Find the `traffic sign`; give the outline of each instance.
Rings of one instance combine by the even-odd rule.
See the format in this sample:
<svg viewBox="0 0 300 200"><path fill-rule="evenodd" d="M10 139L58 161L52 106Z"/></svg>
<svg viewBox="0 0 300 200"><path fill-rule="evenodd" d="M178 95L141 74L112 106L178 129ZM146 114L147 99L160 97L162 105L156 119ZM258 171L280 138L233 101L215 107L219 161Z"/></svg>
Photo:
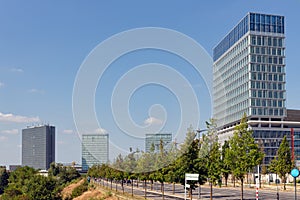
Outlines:
<svg viewBox="0 0 300 200"><path fill-rule="evenodd" d="M297 178L299 175L299 170L296 168L295 168L291 170L291 175L295 178Z"/></svg>
<svg viewBox="0 0 300 200"><path fill-rule="evenodd" d="M198 180L199 176L199 174L185 174L186 180Z"/></svg>

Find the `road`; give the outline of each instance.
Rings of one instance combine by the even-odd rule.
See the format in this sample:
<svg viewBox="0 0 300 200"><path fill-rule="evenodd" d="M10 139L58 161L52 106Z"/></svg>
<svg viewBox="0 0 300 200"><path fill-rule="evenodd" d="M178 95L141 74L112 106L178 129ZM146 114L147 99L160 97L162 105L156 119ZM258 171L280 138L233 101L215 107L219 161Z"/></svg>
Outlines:
<svg viewBox="0 0 300 200"><path fill-rule="evenodd" d="M220 188L215 186L213 189L213 199L224 200L235 200L240 199L240 188L224 187ZM184 199L184 189L182 185L175 184L175 193L173 194L173 184L164 184L164 200L180 200ZM162 194L160 190L161 184L157 182L155 182L151 191L150 189L150 183L147 183L147 199L159 200L163 199ZM145 196L145 191L141 181L138 188L136 182L134 182L134 185L124 183L124 191L130 194L133 192L134 195ZM276 200L277 194L276 190L268 190L264 189L259 191L259 200ZM193 200L200 199L210 199L210 188L207 186L201 186L201 196L198 195L198 188L193 191ZM245 186L244 193L244 200L256 200L255 196L256 192L255 188L246 188ZM294 191L280 191L279 196L281 200L294 200ZM117 185L118 190L121 191L121 184L117 183L112 183L112 189L115 190ZM102 180L99 184L103 185L104 182L105 186L110 188L110 182L104 181ZM297 199L300 199L300 195L297 195Z"/></svg>

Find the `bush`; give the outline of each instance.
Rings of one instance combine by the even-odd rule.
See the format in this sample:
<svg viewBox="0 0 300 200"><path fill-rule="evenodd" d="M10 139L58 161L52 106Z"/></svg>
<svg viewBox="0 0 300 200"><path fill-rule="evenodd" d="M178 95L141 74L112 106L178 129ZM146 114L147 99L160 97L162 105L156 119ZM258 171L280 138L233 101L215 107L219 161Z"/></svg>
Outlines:
<svg viewBox="0 0 300 200"><path fill-rule="evenodd" d="M72 193L71 197L74 198L75 198L81 195L86 191L88 190L88 185L87 181L84 181L84 183L75 188L72 192Z"/></svg>

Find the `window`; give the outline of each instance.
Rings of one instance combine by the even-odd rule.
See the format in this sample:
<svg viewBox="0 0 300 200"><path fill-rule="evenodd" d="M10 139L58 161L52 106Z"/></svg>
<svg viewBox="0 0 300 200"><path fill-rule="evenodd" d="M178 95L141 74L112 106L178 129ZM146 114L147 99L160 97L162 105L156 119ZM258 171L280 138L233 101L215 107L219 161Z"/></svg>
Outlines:
<svg viewBox="0 0 300 200"><path fill-rule="evenodd" d="M272 81L272 74L269 74L268 79L270 81ZM272 88L267 88L270 89Z"/></svg>
<svg viewBox="0 0 300 200"><path fill-rule="evenodd" d="M266 50L266 48L264 47L262 47L261 52L263 54L265 54Z"/></svg>
<svg viewBox="0 0 300 200"><path fill-rule="evenodd" d="M277 68L277 72L281 72L279 73L283 72L281 71L281 67L279 65Z"/></svg>
<svg viewBox="0 0 300 200"><path fill-rule="evenodd" d="M269 98L272 98L273 97L272 92L273 91L269 91Z"/></svg>
<svg viewBox="0 0 300 200"><path fill-rule="evenodd" d="M277 55L281 55L281 49L279 47L277 50Z"/></svg>
<svg viewBox="0 0 300 200"><path fill-rule="evenodd" d="M269 57L269 62L267 63L272 64L272 57Z"/></svg>
<svg viewBox="0 0 300 200"><path fill-rule="evenodd" d="M272 46L272 41L270 37L268 37L268 46Z"/></svg>
<svg viewBox="0 0 300 200"><path fill-rule="evenodd" d="M258 92L258 97L262 97L262 91L260 89Z"/></svg>
<svg viewBox="0 0 300 200"><path fill-rule="evenodd" d="M257 45L261 45L262 44L261 37L262 36L257 36Z"/></svg>
<svg viewBox="0 0 300 200"><path fill-rule="evenodd" d="M257 76L258 80L262 80L262 74L260 73L258 73L258 78Z"/></svg>
<svg viewBox="0 0 300 200"><path fill-rule="evenodd" d="M261 106L261 102L260 99L256 99L256 104L257 106Z"/></svg>
<svg viewBox="0 0 300 200"><path fill-rule="evenodd" d="M256 97L256 90L253 90L252 92L252 96L255 97Z"/></svg>
<svg viewBox="0 0 300 200"><path fill-rule="evenodd" d="M272 65L272 72L276 72L276 66L274 65Z"/></svg>
<svg viewBox="0 0 300 200"><path fill-rule="evenodd" d="M283 98L284 94L283 96L283 92L280 92L279 95L280 98Z"/></svg>
<svg viewBox="0 0 300 200"><path fill-rule="evenodd" d="M260 54L260 47L256 47L255 50L256 54Z"/></svg>
<svg viewBox="0 0 300 200"><path fill-rule="evenodd" d="M282 47L283 46L282 39L283 38L278 38L278 46Z"/></svg>
<svg viewBox="0 0 300 200"><path fill-rule="evenodd" d="M260 69L260 65L258 63L256 66L256 71L258 71L259 73Z"/></svg>
<svg viewBox="0 0 300 200"><path fill-rule="evenodd" d="M273 46L277 46L277 38L273 38Z"/></svg>
<svg viewBox="0 0 300 200"><path fill-rule="evenodd" d="M260 89L260 82L256 82L256 88L259 89ZM259 91L258 94L259 95ZM260 97L261 96L259 96L259 97Z"/></svg>
<svg viewBox="0 0 300 200"><path fill-rule="evenodd" d="M273 107L277 107L277 101L275 100L273 100Z"/></svg>
<svg viewBox="0 0 300 200"><path fill-rule="evenodd" d="M252 36L251 39L251 43L252 45L256 45L256 36Z"/></svg>

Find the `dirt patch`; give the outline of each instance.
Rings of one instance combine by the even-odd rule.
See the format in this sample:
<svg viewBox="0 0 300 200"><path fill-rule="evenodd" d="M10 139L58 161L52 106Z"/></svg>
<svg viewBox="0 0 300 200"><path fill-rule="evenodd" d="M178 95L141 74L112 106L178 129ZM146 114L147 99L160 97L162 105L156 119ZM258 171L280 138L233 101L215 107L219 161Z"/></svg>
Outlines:
<svg viewBox="0 0 300 200"><path fill-rule="evenodd" d="M62 199L67 199L65 198L71 197L72 192L73 190L84 182L84 179L81 179L81 180L75 183L69 185L63 189L61 193L62 195Z"/></svg>
<svg viewBox="0 0 300 200"><path fill-rule="evenodd" d="M85 192L80 196L73 199L74 200L87 200L91 198L96 199L114 200L118 200L118 198L116 197L110 196L106 193L97 189L93 190L92 190Z"/></svg>

